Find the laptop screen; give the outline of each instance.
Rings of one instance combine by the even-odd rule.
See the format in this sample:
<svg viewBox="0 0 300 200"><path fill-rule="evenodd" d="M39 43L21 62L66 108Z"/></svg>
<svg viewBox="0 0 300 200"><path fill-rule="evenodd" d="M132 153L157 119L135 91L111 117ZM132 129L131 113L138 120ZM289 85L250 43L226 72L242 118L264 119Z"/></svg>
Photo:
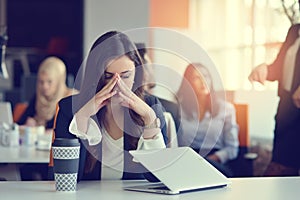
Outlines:
<svg viewBox="0 0 300 200"><path fill-rule="evenodd" d="M198 189L203 188L209 188L217 186L222 186L226 185L230 182L226 177L203 158L198 154L188 147L181 147L177 148L168 148L159 150L145 151L141 150L137 151L132 151L130 152L138 162L139 162L143 165L150 171L166 186L171 190L175 192L180 192L188 190Z"/></svg>

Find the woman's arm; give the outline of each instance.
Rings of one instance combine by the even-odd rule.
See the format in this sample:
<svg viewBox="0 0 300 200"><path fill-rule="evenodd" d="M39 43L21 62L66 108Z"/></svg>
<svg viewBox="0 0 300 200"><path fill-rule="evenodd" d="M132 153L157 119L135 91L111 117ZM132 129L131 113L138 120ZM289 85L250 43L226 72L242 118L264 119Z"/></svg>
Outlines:
<svg viewBox="0 0 300 200"><path fill-rule="evenodd" d="M74 116L69 126L69 132L79 138L85 140L87 140L89 145L93 146L99 144L102 138L102 134L96 122L91 118L88 119L86 123L87 123L87 128L86 132L82 132L78 127L76 116Z"/></svg>
<svg viewBox="0 0 300 200"><path fill-rule="evenodd" d="M19 120L18 119L17 124L21 125L25 125L26 122L28 117L34 117L34 116L36 112L35 109L36 97L34 94L34 96L30 101L28 105L28 106L24 112L21 116Z"/></svg>
<svg viewBox="0 0 300 200"><path fill-rule="evenodd" d="M224 163L228 161L237 157L239 144L238 137L238 126L236 121L236 117L235 110L233 105L227 102L225 107L226 109L226 114L224 124L223 132L222 136L224 147L215 153L215 155L219 158L221 163Z"/></svg>
<svg viewBox="0 0 300 200"><path fill-rule="evenodd" d="M155 124L154 123L152 127L144 127L143 132L143 137L140 138L138 145L138 149L145 149L162 148L166 148L166 145L168 140L166 126L166 122L163 113L163 109L162 105L159 100L155 97L150 95L147 96L145 96L145 101L151 108L154 111L155 115L158 119L159 124ZM153 137L148 137L146 136L153 135Z"/></svg>

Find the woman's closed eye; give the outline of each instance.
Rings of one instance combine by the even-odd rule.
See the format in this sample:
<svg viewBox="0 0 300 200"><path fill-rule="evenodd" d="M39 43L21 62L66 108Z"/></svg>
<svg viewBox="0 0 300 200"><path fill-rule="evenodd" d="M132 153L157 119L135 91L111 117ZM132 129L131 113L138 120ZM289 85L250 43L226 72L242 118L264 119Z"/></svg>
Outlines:
<svg viewBox="0 0 300 200"><path fill-rule="evenodd" d="M133 72L133 70L128 70L120 73L120 78L125 79L126 79L130 78ZM108 80L112 78L113 78L114 74L115 73L105 72L104 77L107 81Z"/></svg>
<svg viewBox="0 0 300 200"><path fill-rule="evenodd" d="M122 72L120 75L121 78L124 79L130 78L132 74L132 71L125 71L127 72Z"/></svg>
<svg viewBox="0 0 300 200"><path fill-rule="evenodd" d="M104 77L106 80L112 79L114 75L113 73L105 72Z"/></svg>

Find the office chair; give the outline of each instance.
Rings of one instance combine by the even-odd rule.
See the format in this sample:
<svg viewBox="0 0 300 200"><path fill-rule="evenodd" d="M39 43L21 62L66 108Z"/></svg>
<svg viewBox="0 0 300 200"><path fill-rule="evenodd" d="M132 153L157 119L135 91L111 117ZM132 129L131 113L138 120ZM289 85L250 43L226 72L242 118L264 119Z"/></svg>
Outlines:
<svg viewBox="0 0 300 200"><path fill-rule="evenodd" d="M237 158L229 162L228 164L232 171L233 171L234 177L249 177L253 176L253 163L257 156L257 154L249 152L249 149L251 145L250 143L249 126L249 118L248 113L249 115L248 105L246 104L234 103L233 104L236 110L236 117L237 123L239 126L239 135L238 133L239 141L239 152Z"/></svg>

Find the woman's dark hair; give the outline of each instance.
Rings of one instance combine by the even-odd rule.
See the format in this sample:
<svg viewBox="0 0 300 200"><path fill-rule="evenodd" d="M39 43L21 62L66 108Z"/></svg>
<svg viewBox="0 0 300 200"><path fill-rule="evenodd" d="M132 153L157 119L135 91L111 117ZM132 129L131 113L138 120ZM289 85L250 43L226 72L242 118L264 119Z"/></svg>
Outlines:
<svg viewBox="0 0 300 200"><path fill-rule="evenodd" d="M105 84L104 73L106 69L108 62L112 60L120 57L126 55L129 59L133 61L135 65L136 73L134 81L133 89L136 95L142 97L144 91L142 87L143 83L143 65L134 43L131 42L128 36L123 33L116 31L111 31L104 34L97 39L92 46L89 52L84 70L84 77L80 91L82 95L81 101L85 103L87 101L93 97L96 93L102 89Z"/></svg>
<svg viewBox="0 0 300 200"><path fill-rule="evenodd" d="M143 62L146 63L147 62L144 57L147 52L145 43L135 43L137 49L139 54L140 54L140 58L141 57Z"/></svg>
<svg viewBox="0 0 300 200"><path fill-rule="evenodd" d="M145 86L147 86L149 90L150 89L154 88L156 85L154 79L155 79L154 76L152 66L147 65L150 64L148 58L147 60L148 49L146 47L145 43L135 43L137 50L139 54L144 65L145 72L144 75L146 81Z"/></svg>
<svg viewBox="0 0 300 200"><path fill-rule="evenodd" d="M104 34L97 39L93 44L89 52L86 62L84 70L84 78L81 87L78 102L74 102L77 109L81 107L86 103L98 92L105 86L106 82L104 75L107 65L111 60L118 58L125 55L134 62L135 68L135 74L133 86L132 90L138 97L144 100L144 93L143 84L144 76L143 65L134 43L131 42L128 36L123 33L116 31L111 31ZM134 129L135 135L139 135L139 131L138 127L144 126L144 122L141 117L137 113L130 109L129 108L129 113L132 120L136 125ZM100 109L95 118L98 122L98 125L101 126L106 112L106 106ZM88 159L88 166L85 171L90 172L94 168L96 161L94 157L98 157L89 155L87 159ZM136 138L132 137L131 140L132 145L136 143Z"/></svg>

